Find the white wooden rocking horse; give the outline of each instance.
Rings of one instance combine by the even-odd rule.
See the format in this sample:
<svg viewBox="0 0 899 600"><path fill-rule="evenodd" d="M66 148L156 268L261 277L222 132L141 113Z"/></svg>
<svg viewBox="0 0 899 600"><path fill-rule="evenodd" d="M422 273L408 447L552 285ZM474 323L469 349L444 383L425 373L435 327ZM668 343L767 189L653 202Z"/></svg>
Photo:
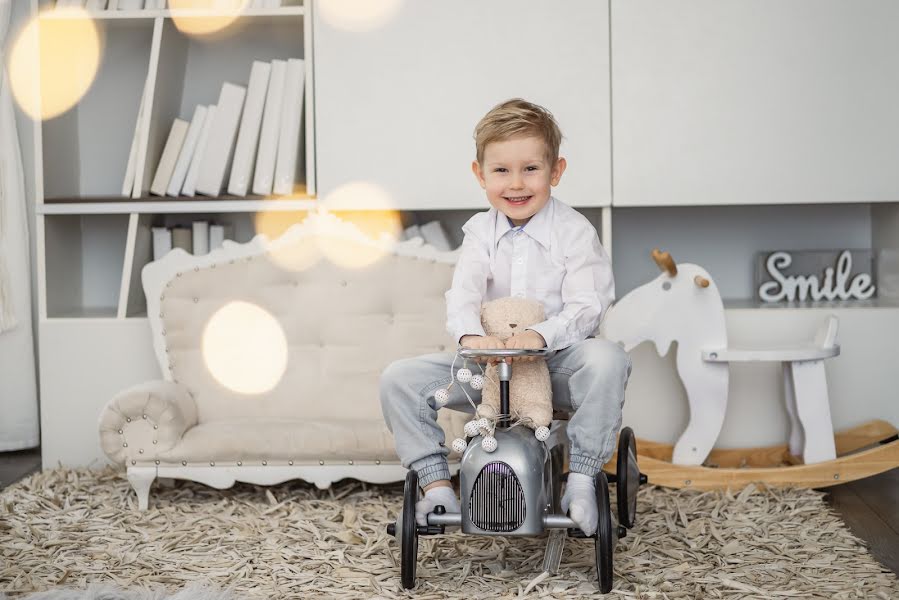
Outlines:
<svg viewBox="0 0 899 600"><path fill-rule="evenodd" d="M703 488L740 487L754 481L770 484L824 487L872 475L899 466L899 443L896 429L884 421L873 421L834 436L823 361L840 353L836 340L839 320L832 315L825 320L813 341L787 346L743 349L728 347L723 301L712 276L697 264L676 265L669 253L654 249L651 255L662 271L656 279L630 292L615 304L603 322L602 335L621 344L629 351L643 341L651 340L662 357L674 341L678 341L677 370L688 396L690 415L688 425L674 446L639 440L641 470L655 483L675 487L693 486ZM767 448L715 450L714 445L721 430L727 406L729 372L728 363L740 361L777 361L783 364L785 400L790 422L789 444Z"/></svg>

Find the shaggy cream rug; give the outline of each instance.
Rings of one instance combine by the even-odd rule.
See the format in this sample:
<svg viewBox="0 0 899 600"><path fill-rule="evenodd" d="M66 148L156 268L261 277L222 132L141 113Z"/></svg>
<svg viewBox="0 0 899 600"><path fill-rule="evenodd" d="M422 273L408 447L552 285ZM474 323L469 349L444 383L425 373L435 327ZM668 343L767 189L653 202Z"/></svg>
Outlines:
<svg viewBox="0 0 899 600"><path fill-rule="evenodd" d="M456 533L420 539L417 589L408 592L400 587L397 544L385 533L385 524L396 516L401 500L401 485L377 486L345 481L324 492L298 481L267 487L240 484L226 491L178 480L173 486L154 485L148 512L137 512L135 497L122 472L109 467L101 470L51 470L38 473L0 492L0 593L16 599L161 598L176 594L178 600L198 598L514 598L526 593L527 597L598 597L592 540L568 539L559 572L529 587L541 571L545 539L478 537ZM878 564L822 500L822 493L808 490L758 491L751 487L738 494L668 490L649 486L640 491L638 526L616 545L615 586L610 598L899 598L899 580Z"/></svg>

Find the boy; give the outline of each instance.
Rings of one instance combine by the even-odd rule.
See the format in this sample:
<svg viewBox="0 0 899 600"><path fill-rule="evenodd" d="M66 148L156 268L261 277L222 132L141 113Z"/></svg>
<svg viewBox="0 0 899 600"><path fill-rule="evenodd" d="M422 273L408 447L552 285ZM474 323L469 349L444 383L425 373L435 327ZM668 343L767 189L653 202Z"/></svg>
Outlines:
<svg viewBox="0 0 899 600"><path fill-rule="evenodd" d="M463 227L464 239L450 290L446 293L448 330L461 346L471 348L544 348L554 350L547 359L551 378L554 408L572 412L567 431L571 442L570 467L562 507L587 535L594 534L598 520L593 477L611 456L620 426L625 385L631 369L629 356L616 344L592 337L602 315L615 298L611 263L588 219L550 195L566 168L566 160L558 156L562 134L548 110L517 98L497 105L477 124L475 135L477 156L471 167L492 208L475 215ZM403 465L416 470L425 496L415 505L418 522L424 526L427 513L440 503L450 512L461 510L449 479L444 433L437 420L434 392L449 385L453 353L439 353L395 361L381 375L381 401L386 423L394 435L397 451ZM544 304L547 319L513 336L506 342L485 335L480 320L481 303L507 295L536 299ZM446 407L470 410L470 404L459 386L453 386ZM478 403L481 393L471 390L472 398Z"/></svg>

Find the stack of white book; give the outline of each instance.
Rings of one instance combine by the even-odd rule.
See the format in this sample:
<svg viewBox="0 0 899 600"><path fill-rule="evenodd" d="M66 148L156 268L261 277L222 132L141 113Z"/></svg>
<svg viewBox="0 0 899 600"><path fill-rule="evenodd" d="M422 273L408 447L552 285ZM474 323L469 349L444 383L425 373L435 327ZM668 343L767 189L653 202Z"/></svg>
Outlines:
<svg viewBox="0 0 899 600"><path fill-rule="evenodd" d="M425 243L430 245L441 251L452 251L454 248L441 222L435 220L422 225L414 224L406 227L401 238L405 240L410 240L417 237L422 239Z"/></svg>
<svg viewBox="0 0 899 600"><path fill-rule="evenodd" d="M297 177L297 166L301 157L300 137L304 100L305 66L303 59L288 59L269 62L253 61L247 86L227 82L223 83L216 105L197 105L189 121L177 117L172 123L150 187L150 193L159 196L192 197L198 194L217 198L225 189L230 196L264 195L287 195L293 193ZM136 130L122 191L123 196L133 195L134 171L140 126ZM146 105L146 90L138 114L138 124Z"/></svg>
<svg viewBox="0 0 899 600"><path fill-rule="evenodd" d="M190 227L183 225L172 227L152 227L153 260L158 260L167 254L172 248L181 248L187 252L196 255L202 255L218 248L222 247L224 240L230 240L233 236L233 227L229 224L218 224L207 221L193 221Z"/></svg>

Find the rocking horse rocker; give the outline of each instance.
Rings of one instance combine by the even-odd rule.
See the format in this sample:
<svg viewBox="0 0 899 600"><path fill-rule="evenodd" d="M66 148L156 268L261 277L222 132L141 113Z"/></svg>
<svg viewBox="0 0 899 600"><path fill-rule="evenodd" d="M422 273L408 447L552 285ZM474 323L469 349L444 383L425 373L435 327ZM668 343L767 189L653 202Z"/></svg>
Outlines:
<svg viewBox="0 0 899 600"><path fill-rule="evenodd" d="M899 466L899 440L895 426L877 419L851 429L833 434L823 360L839 355L837 341L838 319L831 315L818 332L813 343L758 349L728 348L723 302L712 276L696 264L676 265L669 253L654 249L651 255L663 273L625 296L613 306L603 324L603 336L622 344L629 351L643 341L652 340L659 354L664 357L673 341L678 341L677 369L687 394L690 412L689 423L674 446L638 439L640 469L656 484L671 487L692 487L702 489L741 488L753 481L775 486L826 487L874 475ZM744 361L777 361L783 364L785 398L791 433L787 445L740 449L713 449L724 420L728 393L729 363Z"/></svg>

